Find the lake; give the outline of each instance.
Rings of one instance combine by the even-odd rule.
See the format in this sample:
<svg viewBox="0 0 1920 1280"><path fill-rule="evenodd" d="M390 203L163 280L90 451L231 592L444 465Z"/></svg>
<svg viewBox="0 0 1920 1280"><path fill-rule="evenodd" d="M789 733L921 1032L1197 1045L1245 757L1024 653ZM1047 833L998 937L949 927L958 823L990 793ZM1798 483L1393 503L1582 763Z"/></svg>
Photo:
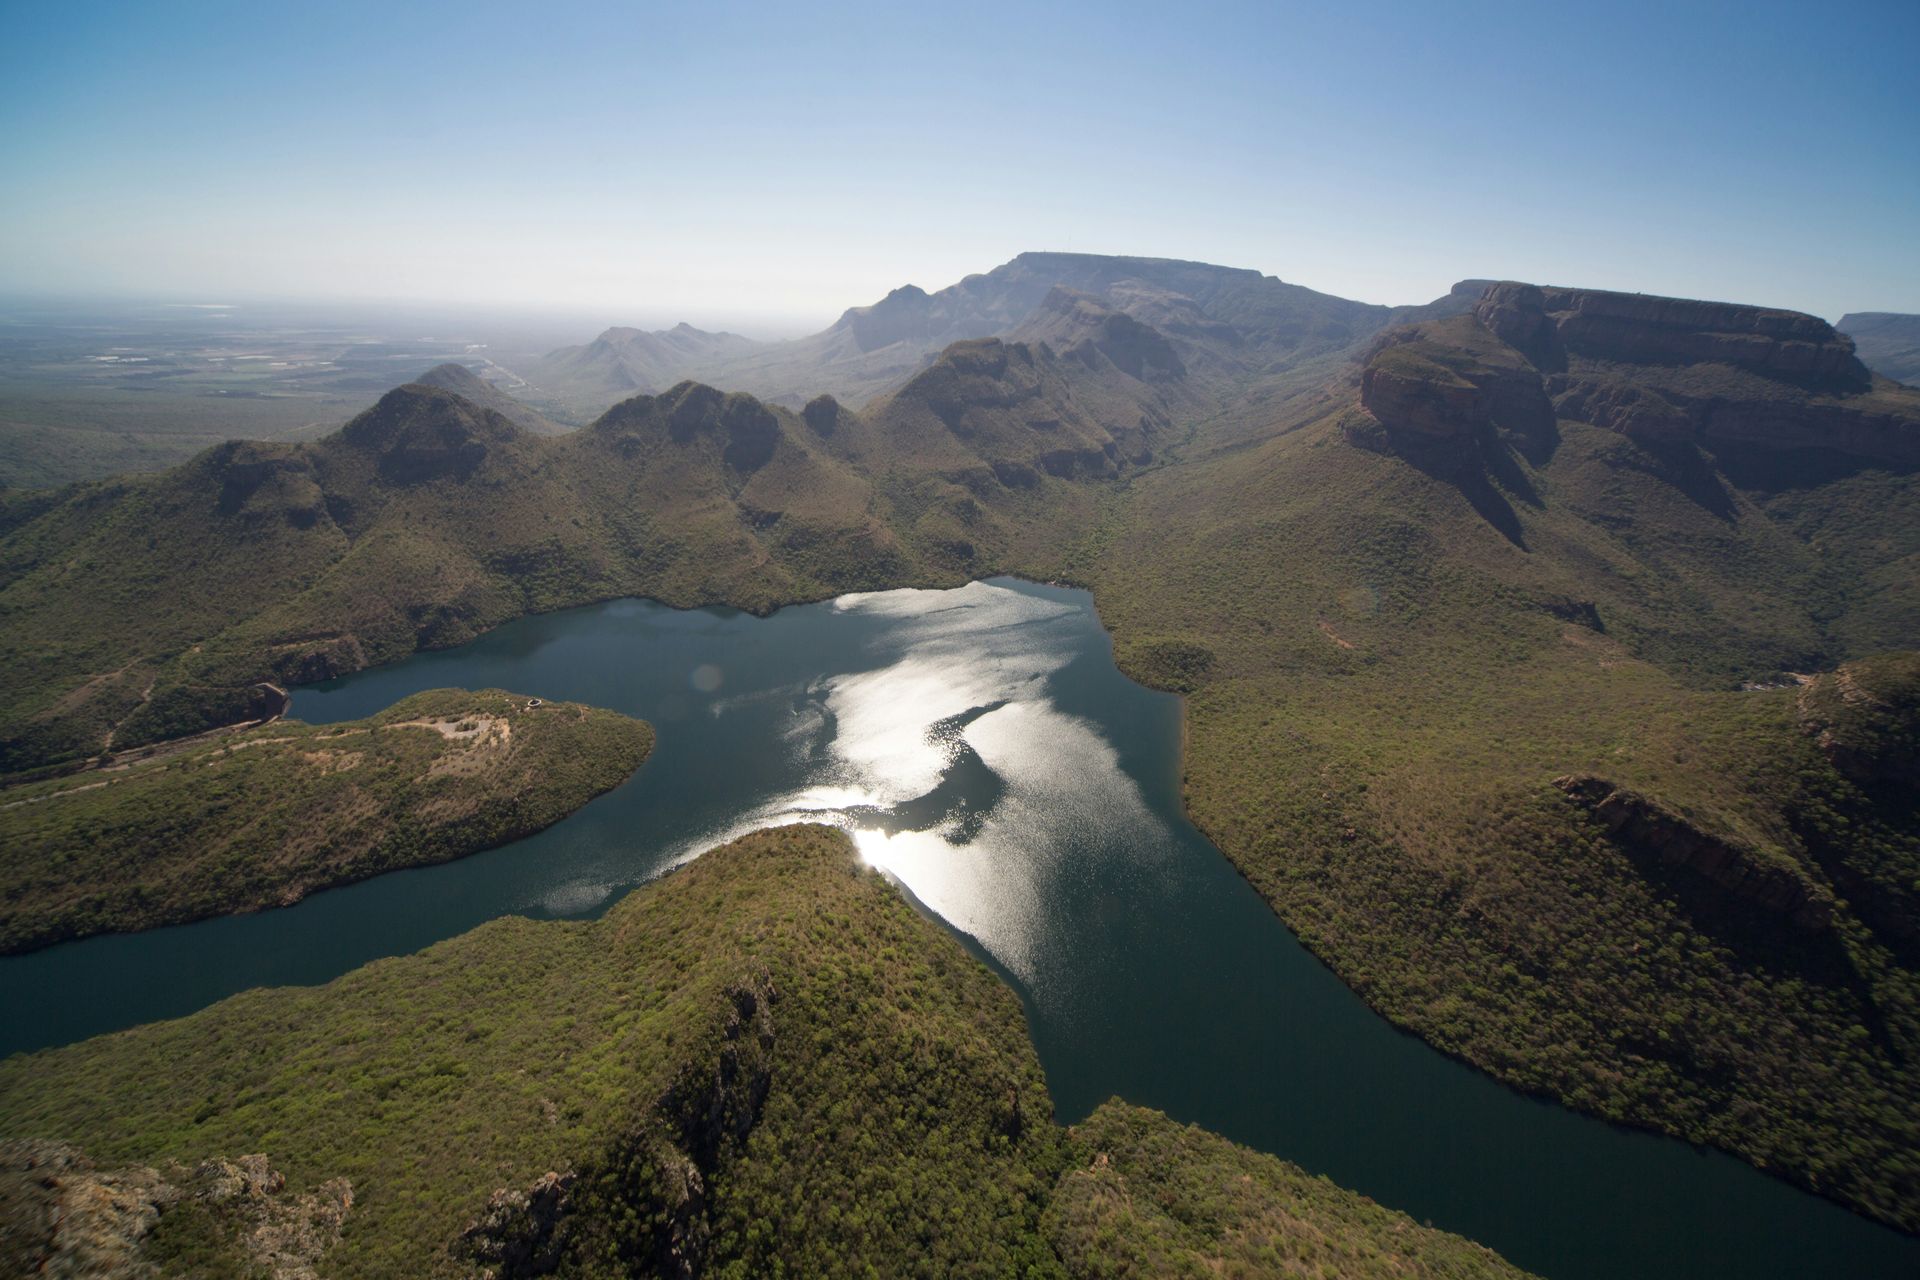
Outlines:
<svg viewBox="0 0 1920 1280"><path fill-rule="evenodd" d="M1122 677L1086 593L997 579L952 591L892 591L785 609L765 620L729 610L678 611L634 599L519 620L467 645L295 692L293 714L316 723L364 716L423 688L490 687L605 706L649 719L659 732L656 753L632 780L549 830L496 851L315 895L292 908L128 936L91 939L0 962L0 1052L53 1044L193 1010L252 985L320 983L376 957L410 952L503 914L584 917L715 843L767 823L820 819L847 827L861 852L1007 979L1022 997L1061 1119L1073 1121L1116 1094L1285 1157L1434 1225L1469 1235L1548 1277L1920 1276L1920 1244L1733 1160L1522 1097L1388 1026L1314 960L1180 810L1180 702Z"/></svg>

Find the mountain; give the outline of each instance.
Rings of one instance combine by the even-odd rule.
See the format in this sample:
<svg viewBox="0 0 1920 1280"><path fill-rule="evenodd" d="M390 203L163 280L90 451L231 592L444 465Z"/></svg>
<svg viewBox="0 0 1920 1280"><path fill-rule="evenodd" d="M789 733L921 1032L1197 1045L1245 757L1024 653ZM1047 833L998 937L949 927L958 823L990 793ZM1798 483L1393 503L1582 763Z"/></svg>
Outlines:
<svg viewBox="0 0 1920 1280"><path fill-rule="evenodd" d="M1861 360L1877 374L1903 383L1920 384L1920 316L1895 313L1851 313L1841 318L1837 327L1854 340Z"/></svg>
<svg viewBox="0 0 1920 1280"><path fill-rule="evenodd" d="M1421 310L1349 312L1255 274L1135 259L1066 259L1040 275L1093 263L1079 281L1036 283L1021 271L896 304L929 320L875 352L909 349L953 316L1025 313L1004 334L953 342L863 407L815 396L796 410L691 382L622 402L580 432L547 440L442 390L403 386L336 435L305 445L227 444L176 470L0 504L0 734L8 769L65 767L123 737L146 697L219 721L257 680L313 680L463 639L516 614L626 594L761 609L858 588L949 584L1002 571L1089 586L1127 674L1185 695L1184 788L1191 816L1313 951L1384 1016L1509 1083L1596 1113L1722 1147L1883 1220L1918 1229L1920 1121L1920 805L1896 764L1861 766L1851 722L1831 711L1834 690L1882 688L1885 658L1920 636L1920 393L1872 375L1831 325L1777 309L1521 284L1467 285Z"/></svg>
<svg viewBox="0 0 1920 1280"><path fill-rule="evenodd" d="M550 353L529 370L543 394L565 404L573 411L592 415L633 394L663 390L699 371L761 347L756 341L728 332L707 332L683 323L671 329L650 332L630 327L610 327L585 346L561 348Z"/></svg>
<svg viewBox="0 0 1920 1280"><path fill-rule="evenodd" d="M480 377L464 365L448 362L434 367L415 380L416 385L433 387L448 391L477 406L491 410L508 419L523 430L536 435L559 435L571 429L553 421Z"/></svg>
<svg viewBox="0 0 1920 1280"><path fill-rule="evenodd" d="M1187 695L1189 811L1307 944L1380 1012L1514 1085L1732 1150L1911 1229L1920 1190L1900 1153L1920 1138L1920 1023L1908 1012L1920 990L1920 808L1911 784L1844 770L1801 710L1799 679L1911 644L1920 631L1920 403L1911 391L1866 374L1845 339L1819 320L1766 309L1500 284L1468 314L1384 332L1350 369L1344 393L1130 479L1125 513L1074 571L1091 586L1125 671Z"/></svg>
<svg viewBox="0 0 1920 1280"><path fill-rule="evenodd" d="M856 405L898 386L953 342L1011 335L1039 309L1056 286L1084 294L1161 331L1188 361L1234 376L1278 373L1311 356L1345 348L1375 332L1394 317L1389 308L1348 301L1250 271L1176 260L1059 253L1024 253L1004 265L931 293L914 285L901 286L873 305L851 308L823 332L790 341L729 349L649 348L649 360L629 371L612 334L659 338L632 330L610 330L592 345L553 353L535 376L545 387L597 409L637 390L649 390L680 378L694 378L796 407L822 393Z"/></svg>
<svg viewBox="0 0 1920 1280"><path fill-rule="evenodd" d="M1495 1254L1218 1137L1114 1101L1063 1131L1013 993L858 858L843 832L805 825L758 833L708 853L588 921L498 920L417 955L379 961L323 987L248 992L190 1017L0 1063L10 1141L0 1141L0 1253L19 1273L98 1274L102 1260L168 1265L168 1274L323 1274L345 1278L444 1275L1024 1276L1048 1279L1264 1272L1280 1254L1314 1275L1520 1277Z"/></svg>
<svg viewBox="0 0 1920 1280"><path fill-rule="evenodd" d="M688 604L718 599L754 609L902 580L915 570L877 507L871 483L836 457L797 414L689 383L660 396L626 400L592 426L557 438L532 436L498 413L418 383L397 389L339 431L311 444L229 443L173 470L69 490L8 536L1 556L0 755L16 765L97 752L117 724L116 747L137 746L138 710L152 700L184 707L192 690L209 722L218 722L233 694L263 679L306 681L466 638L525 612L632 593ZM76 595L68 574L84 563L93 586Z"/></svg>

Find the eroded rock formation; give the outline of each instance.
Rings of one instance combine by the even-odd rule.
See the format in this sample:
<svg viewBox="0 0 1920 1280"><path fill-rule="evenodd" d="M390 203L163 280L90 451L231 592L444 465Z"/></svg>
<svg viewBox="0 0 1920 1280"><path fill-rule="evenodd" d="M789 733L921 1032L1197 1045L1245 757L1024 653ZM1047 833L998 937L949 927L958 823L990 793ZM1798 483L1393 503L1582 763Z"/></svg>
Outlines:
<svg viewBox="0 0 1920 1280"><path fill-rule="evenodd" d="M1851 339L1815 317L1769 308L1501 282L1489 286L1470 315L1392 329L1378 339L1362 362L1362 406L1401 444L1461 439L1492 429L1542 431L1541 420L1575 420L1618 432L1656 450L1702 446L1714 450L1825 451L1897 466L1920 465L1920 394L1874 377L1856 357Z"/></svg>
<svg viewBox="0 0 1920 1280"><path fill-rule="evenodd" d="M707 1041L691 1049L679 1072L620 1142L577 1170L549 1171L525 1188L499 1188L454 1245L454 1254L479 1266L488 1280L519 1280L558 1273L571 1257L604 1244L647 1274L689 1279L700 1274L711 1244L710 1191L717 1174L741 1151L759 1120L773 1081L775 986L765 973L733 984ZM599 1241L596 1234L619 1221L633 1223L616 1242Z"/></svg>
<svg viewBox="0 0 1920 1280"><path fill-rule="evenodd" d="M262 1154L208 1160L191 1171L175 1164L165 1173L142 1165L100 1170L82 1151L61 1142L17 1141L0 1142L0 1268L5 1274L119 1280L147 1280L159 1272L147 1256L150 1239L167 1214L190 1202L206 1206L221 1246L250 1271L277 1280L318 1280L321 1257L338 1238L354 1200L349 1181L336 1177L307 1194L286 1195L284 1178Z"/></svg>
<svg viewBox="0 0 1920 1280"><path fill-rule="evenodd" d="M1554 779L1554 785L1597 818L1609 834L1629 855L1677 867L1724 892L1729 899L1759 908L1806 932L1820 932L1831 926L1835 906L1830 892L1803 873L1754 849L1704 831L1680 815L1648 797L1592 775L1570 775Z"/></svg>

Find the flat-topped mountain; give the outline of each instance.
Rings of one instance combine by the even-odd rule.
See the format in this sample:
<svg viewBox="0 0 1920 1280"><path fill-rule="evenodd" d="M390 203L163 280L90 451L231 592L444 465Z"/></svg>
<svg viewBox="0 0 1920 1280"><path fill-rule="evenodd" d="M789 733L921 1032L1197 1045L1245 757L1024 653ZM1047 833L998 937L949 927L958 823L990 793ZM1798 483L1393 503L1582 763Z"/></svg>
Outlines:
<svg viewBox="0 0 1920 1280"><path fill-rule="evenodd" d="M1837 328L1853 339L1860 359L1877 374L1903 383L1920 384L1920 315L1869 312L1848 314L1842 317Z"/></svg>
<svg viewBox="0 0 1920 1280"><path fill-rule="evenodd" d="M1167 259L1060 253L1024 253L1004 265L931 292L914 285L901 286L874 304L849 309L828 329L793 341L733 347L645 342L645 359L627 359L628 346L668 336L611 329L592 345L553 353L535 376L551 394L602 407L616 398L689 377L797 407L820 393L855 405L899 385L951 342L1011 335L1034 316L1057 286L1083 294L1160 331L1188 360L1196 353L1234 375L1278 372L1305 358L1344 348L1378 330L1395 316L1389 308L1337 298L1249 270Z"/></svg>
<svg viewBox="0 0 1920 1280"><path fill-rule="evenodd" d="M1490 287L1471 315L1394 329L1377 339L1362 376L1362 405L1389 430L1410 438L1466 438L1485 425L1514 428L1522 417L1538 428L1556 418L1590 422L1649 445L1829 452L1903 465L1920 462L1920 393L1872 375L1857 357L1851 339L1815 317L1781 310L1504 282Z"/></svg>

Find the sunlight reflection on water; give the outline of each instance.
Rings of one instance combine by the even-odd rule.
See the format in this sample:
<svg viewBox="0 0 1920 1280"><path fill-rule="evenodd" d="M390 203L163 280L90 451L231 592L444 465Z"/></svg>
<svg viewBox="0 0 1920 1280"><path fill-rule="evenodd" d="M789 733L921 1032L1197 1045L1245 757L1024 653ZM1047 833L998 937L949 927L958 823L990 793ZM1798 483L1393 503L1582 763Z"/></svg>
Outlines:
<svg viewBox="0 0 1920 1280"><path fill-rule="evenodd" d="M1112 746L1091 721L1060 711L1050 699L1049 678L1066 660L1046 625L1073 613L1070 606L978 581L956 592L905 591L841 596L832 608L898 620L872 652L876 666L780 693L792 700L787 747L810 767L807 783L774 798L728 827L687 842L673 860L684 863L712 844L761 827L803 821L829 822L849 830L864 860L897 880L930 910L972 937L1029 987L1057 989L1072 980L1072 951L1055 945L1044 912L1051 881L1083 869L1091 858L1147 858L1167 848L1162 822L1146 804Z"/></svg>

